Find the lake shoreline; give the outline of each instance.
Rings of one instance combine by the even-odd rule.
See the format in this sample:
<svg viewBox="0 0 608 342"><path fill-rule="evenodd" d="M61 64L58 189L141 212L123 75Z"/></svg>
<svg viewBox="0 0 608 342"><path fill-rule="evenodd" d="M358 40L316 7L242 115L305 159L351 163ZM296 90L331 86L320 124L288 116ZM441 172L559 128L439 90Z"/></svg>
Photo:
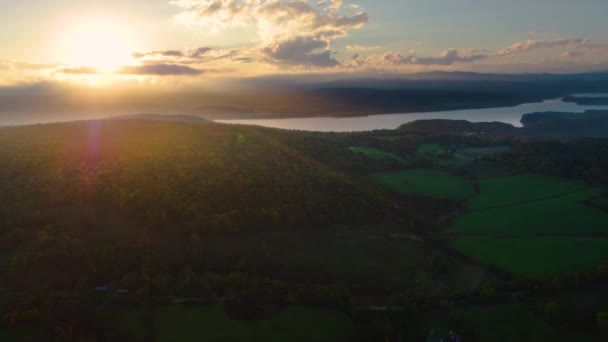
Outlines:
<svg viewBox="0 0 608 342"><path fill-rule="evenodd" d="M591 109L608 109L608 106L586 106L563 101L564 97L560 97L537 102L530 102L514 106L481 108L472 108L442 111L410 112L344 117L327 116L315 117L272 118L262 119L255 118L247 119L232 119L212 120L218 123L231 124L252 125L291 130L326 132L352 132L388 129L395 129L403 124L421 120L441 119L448 120L464 120L472 122L500 122L510 124L516 127L522 127L521 120L524 114L539 112L554 112L581 113Z"/></svg>

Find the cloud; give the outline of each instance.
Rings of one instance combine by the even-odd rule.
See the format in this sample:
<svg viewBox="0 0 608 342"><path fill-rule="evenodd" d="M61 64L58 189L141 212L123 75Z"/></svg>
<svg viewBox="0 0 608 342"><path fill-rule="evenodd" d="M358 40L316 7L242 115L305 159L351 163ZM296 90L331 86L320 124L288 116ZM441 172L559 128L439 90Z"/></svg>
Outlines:
<svg viewBox="0 0 608 342"><path fill-rule="evenodd" d="M41 63L8 59L6 60L0 60L0 68L4 69L19 70L42 70L51 69L55 68L59 66L59 64L47 63Z"/></svg>
<svg viewBox="0 0 608 342"><path fill-rule="evenodd" d="M330 6L332 8L336 9L340 9L343 5L343 0L332 0Z"/></svg>
<svg viewBox="0 0 608 342"><path fill-rule="evenodd" d="M140 52L136 52L131 55L135 58L139 59L147 57L151 57L184 58L189 58L196 59L200 58L204 56L208 53L213 50L211 47L201 47L197 48L181 50L164 50L160 51Z"/></svg>
<svg viewBox="0 0 608 342"><path fill-rule="evenodd" d="M540 49L544 49L560 47L564 47L571 48L583 45L588 41L584 39L556 39L554 40L529 40L515 43L508 47L499 51L498 54L500 56L509 56L522 53L533 50Z"/></svg>
<svg viewBox="0 0 608 342"><path fill-rule="evenodd" d="M295 65L314 67L328 67L340 65L336 59L332 58L331 44L334 40L347 36L350 30L361 28L369 22L369 16L357 6L345 8L342 1L327 1L313 2L306 0L178 0L170 2L182 8L182 12L175 18L184 23L203 27L211 32L216 32L235 27L254 27L260 40L259 49L265 61L278 64ZM351 13L343 16L344 10Z"/></svg>
<svg viewBox="0 0 608 342"><path fill-rule="evenodd" d="M380 46L376 46L356 45L347 45L346 48L349 51L368 51L381 50L384 48Z"/></svg>
<svg viewBox="0 0 608 342"><path fill-rule="evenodd" d="M591 43L587 40L586 39L585 43L578 47L578 48L589 52L602 53L608 53L608 44L606 43Z"/></svg>
<svg viewBox="0 0 608 342"><path fill-rule="evenodd" d="M196 76L205 73L206 71L189 67L189 66L174 64L145 64L147 65L135 66L127 66L122 68L119 72L120 74L131 75L145 75L168 76L178 76L182 75L189 76Z"/></svg>
<svg viewBox="0 0 608 342"><path fill-rule="evenodd" d="M75 68L64 68L59 70L59 72L66 74L79 75L93 74L97 74L98 72L96 69L88 67L77 67Z"/></svg>
<svg viewBox="0 0 608 342"><path fill-rule="evenodd" d="M574 50L570 50L561 54L561 57L568 58L575 58L580 57L585 55L585 52L581 51Z"/></svg>
<svg viewBox="0 0 608 342"><path fill-rule="evenodd" d="M426 66L435 65L447 66L459 63L470 63L483 60L488 58L491 56L484 50L475 50L461 51L457 49L451 49L444 51L439 57L420 57L415 54L403 55L397 52L387 53L383 55L370 56L365 63L372 64L407 65L422 65Z"/></svg>
<svg viewBox="0 0 608 342"><path fill-rule="evenodd" d="M301 65L319 67L333 67L341 64L331 56L331 52L327 50L328 46L327 42L309 37L296 37L292 39L280 42L262 49L262 52L273 62L292 65ZM321 52L313 52L320 49L324 51Z"/></svg>

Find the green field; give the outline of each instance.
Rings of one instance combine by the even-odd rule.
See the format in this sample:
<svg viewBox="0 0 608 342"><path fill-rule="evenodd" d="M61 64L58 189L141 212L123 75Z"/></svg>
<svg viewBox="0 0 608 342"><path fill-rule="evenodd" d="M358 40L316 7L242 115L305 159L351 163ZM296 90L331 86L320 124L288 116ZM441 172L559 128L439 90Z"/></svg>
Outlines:
<svg viewBox="0 0 608 342"><path fill-rule="evenodd" d="M480 161L474 161L476 162L466 164L463 168L470 174L474 176L475 178L480 180L487 179L503 177L512 176L514 171L508 168Z"/></svg>
<svg viewBox="0 0 608 342"><path fill-rule="evenodd" d="M366 147L350 147L349 149L354 152L362 154L371 159L378 160L392 160L396 161L402 165L409 165L407 160L392 153L386 152L379 149Z"/></svg>
<svg viewBox="0 0 608 342"><path fill-rule="evenodd" d="M167 341L175 342L182 341L304 341L308 342L321 341L331 342L348 340L355 332L354 324L346 315L338 311L325 309L297 308L286 308L271 318L247 321L238 321L230 319L226 314L222 306L188 308L179 306L172 306L157 310L155 318L156 341L162 342Z"/></svg>
<svg viewBox="0 0 608 342"><path fill-rule="evenodd" d="M428 143L426 144L422 144L418 147L417 152L418 154L425 155L436 155L445 153L446 151L441 145L432 143Z"/></svg>
<svg viewBox="0 0 608 342"><path fill-rule="evenodd" d="M0 326L0 341L5 341L32 342L41 341L45 340L45 337L48 337L42 329L35 327L6 327Z"/></svg>
<svg viewBox="0 0 608 342"><path fill-rule="evenodd" d="M601 198L594 199L591 203L593 205L604 210L607 210L608 212L608 197L603 197Z"/></svg>
<svg viewBox="0 0 608 342"><path fill-rule="evenodd" d="M455 247L459 250L476 258L488 264L492 264L512 272L533 277L543 277L568 272L580 271L601 263L608 261L608 238L590 237L554 237L511 239L507 238L491 238L461 237L454 242Z"/></svg>
<svg viewBox="0 0 608 342"><path fill-rule="evenodd" d="M438 164L443 167L452 168L458 168L463 167L475 162L475 160L471 158L462 155L456 154L455 154L453 158L445 158L439 159Z"/></svg>
<svg viewBox="0 0 608 342"><path fill-rule="evenodd" d="M493 146L491 147L471 148L461 149L457 150L456 153L467 157L474 158L478 158L480 157L506 153L511 151L511 146Z"/></svg>
<svg viewBox="0 0 608 342"><path fill-rule="evenodd" d="M436 336L447 336L449 329L454 329L456 333L460 333L459 329L476 332L475 340L486 341L597 341L592 337L576 335L554 328L539 318L521 303L513 302L506 304L495 306L462 308L453 310L448 313L443 312L437 312L425 315L423 322L427 332L434 331Z"/></svg>
<svg viewBox="0 0 608 342"><path fill-rule="evenodd" d="M467 234L479 234L495 236L519 236L517 237L540 235L577 234L608 233L608 212L582 203L585 199L595 196L600 191L594 189L521 205L501 207L494 209L475 211L460 217L454 222L454 229L460 233Z"/></svg>
<svg viewBox="0 0 608 342"><path fill-rule="evenodd" d="M608 212L584 203L587 199L596 197L601 193L601 189L591 189L583 182L566 179L527 174L479 181L481 193L469 201L470 212L455 220L452 228L462 236L454 242L456 248L488 264L492 264L512 272L535 277L543 277L590 267L596 264L608 260L608 241L603 234L608 234Z"/></svg>
<svg viewBox="0 0 608 342"><path fill-rule="evenodd" d="M148 333L145 326L145 311L141 308L126 308L128 309L123 309L112 312L112 318L118 331L121 335L129 338L129 340L136 341L144 341L147 339Z"/></svg>
<svg viewBox="0 0 608 342"><path fill-rule="evenodd" d="M414 193L438 198L457 199L461 199L465 198L473 193L472 185L466 180L455 176L443 171L424 169L378 173L371 175L373 179L387 186L396 191L406 193Z"/></svg>
<svg viewBox="0 0 608 342"><path fill-rule="evenodd" d="M475 210L515 204L542 199L587 188L585 182L561 178L528 174L499 178L487 179L479 182L481 193L473 198L469 203L469 208Z"/></svg>

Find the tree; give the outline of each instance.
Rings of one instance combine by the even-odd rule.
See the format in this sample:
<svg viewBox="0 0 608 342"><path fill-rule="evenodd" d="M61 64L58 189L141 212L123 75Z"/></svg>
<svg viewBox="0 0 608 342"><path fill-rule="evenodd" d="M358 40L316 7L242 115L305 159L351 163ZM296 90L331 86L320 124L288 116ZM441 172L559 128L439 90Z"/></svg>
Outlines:
<svg viewBox="0 0 608 342"><path fill-rule="evenodd" d="M596 316L596 320L597 326L601 333L608 337L608 312L598 312Z"/></svg>

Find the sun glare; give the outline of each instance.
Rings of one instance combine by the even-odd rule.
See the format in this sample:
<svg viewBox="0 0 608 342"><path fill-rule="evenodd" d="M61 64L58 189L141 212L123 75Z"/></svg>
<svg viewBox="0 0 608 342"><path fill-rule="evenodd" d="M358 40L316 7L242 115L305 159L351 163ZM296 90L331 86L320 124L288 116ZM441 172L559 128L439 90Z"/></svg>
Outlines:
<svg viewBox="0 0 608 342"><path fill-rule="evenodd" d="M132 61L131 53L135 48L135 40L130 30L126 26L116 22L115 20L94 18L83 18L72 23L63 29L62 36L58 49L58 53L61 57L63 61L73 66L97 68L103 70L115 69Z"/></svg>

